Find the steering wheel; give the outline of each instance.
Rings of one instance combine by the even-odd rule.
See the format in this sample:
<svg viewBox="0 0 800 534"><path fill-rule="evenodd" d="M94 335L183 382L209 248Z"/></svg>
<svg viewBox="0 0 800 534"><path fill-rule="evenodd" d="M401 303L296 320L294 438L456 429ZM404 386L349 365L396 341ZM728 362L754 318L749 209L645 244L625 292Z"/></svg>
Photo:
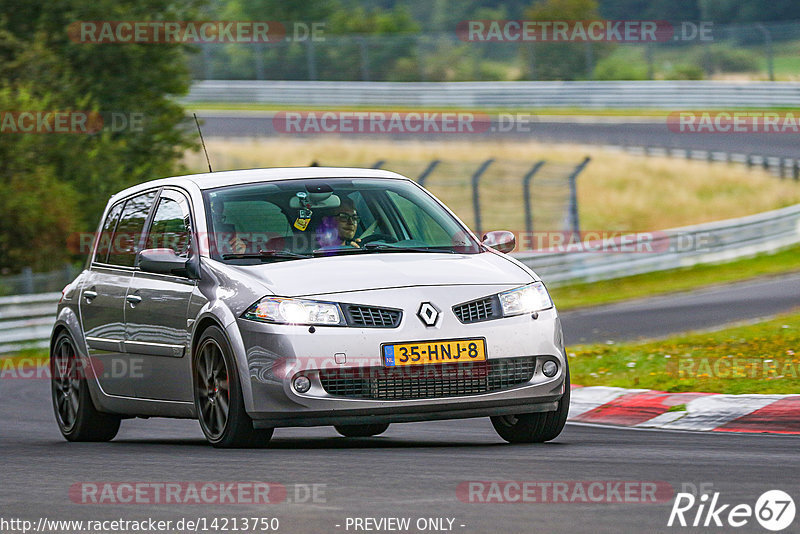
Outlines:
<svg viewBox="0 0 800 534"><path fill-rule="evenodd" d="M361 238L360 244L363 245L375 241L384 241L387 243L396 243L398 240L390 235L381 233L376 233L365 237Z"/></svg>

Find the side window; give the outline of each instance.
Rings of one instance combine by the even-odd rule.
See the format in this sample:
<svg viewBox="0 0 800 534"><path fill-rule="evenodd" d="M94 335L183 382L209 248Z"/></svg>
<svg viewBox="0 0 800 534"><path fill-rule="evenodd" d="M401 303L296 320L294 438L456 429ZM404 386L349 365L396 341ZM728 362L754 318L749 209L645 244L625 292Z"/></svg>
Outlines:
<svg viewBox="0 0 800 534"><path fill-rule="evenodd" d="M94 255L94 262L106 263L113 240L113 235L120 217L123 208L124 202L119 202L111 208L103 224L100 235L97 241L97 246Z"/></svg>
<svg viewBox="0 0 800 534"><path fill-rule="evenodd" d="M145 223L155 197L154 191L131 198L126 202L112 242L114 246L110 252L108 259L109 264L132 267L134 265Z"/></svg>
<svg viewBox="0 0 800 534"><path fill-rule="evenodd" d="M150 231L147 236L145 248L168 248L173 250L178 256L189 257L191 240L188 209L172 198L162 197L159 201L153 219Z"/></svg>

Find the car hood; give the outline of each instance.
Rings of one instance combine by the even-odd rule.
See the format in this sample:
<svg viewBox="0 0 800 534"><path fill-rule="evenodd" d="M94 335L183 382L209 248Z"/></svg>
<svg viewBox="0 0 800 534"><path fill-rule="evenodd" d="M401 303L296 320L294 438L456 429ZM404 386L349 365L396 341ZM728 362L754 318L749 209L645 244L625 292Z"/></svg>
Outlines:
<svg viewBox="0 0 800 534"><path fill-rule="evenodd" d="M524 267L500 254L487 252L476 254L396 253L355 254L288 261L246 266L228 266L264 285L268 291L276 295L293 297L409 286L473 285L493 285L526 284L534 279L532 273Z"/></svg>

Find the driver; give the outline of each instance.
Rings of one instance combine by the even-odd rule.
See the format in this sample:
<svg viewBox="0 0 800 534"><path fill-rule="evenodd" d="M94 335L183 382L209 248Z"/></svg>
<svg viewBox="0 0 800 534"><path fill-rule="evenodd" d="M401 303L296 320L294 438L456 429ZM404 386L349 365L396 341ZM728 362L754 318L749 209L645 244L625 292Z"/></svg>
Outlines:
<svg viewBox="0 0 800 534"><path fill-rule="evenodd" d="M360 248L361 238L354 238L357 230L358 223L360 219L353 202L347 198L342 198L340 205L334 209L332 214L324 217L320 226L319 238L320 244L324 247L349 247Z"/></svg>

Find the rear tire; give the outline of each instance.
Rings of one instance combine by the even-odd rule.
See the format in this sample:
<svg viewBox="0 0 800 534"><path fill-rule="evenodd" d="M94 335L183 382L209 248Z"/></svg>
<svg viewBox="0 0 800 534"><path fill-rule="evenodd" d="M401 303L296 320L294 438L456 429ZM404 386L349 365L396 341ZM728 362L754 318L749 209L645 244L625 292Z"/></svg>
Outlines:
<svg viewBox="0 0 800 534"><path fill-rule="evenodd" d="M119 430L121 417L100 412L95 408L88 388L86 374L72 337L65 331L60 333L55 342L50 356L51 394L56 420L62 435L70 442L102 442L109 441L115 437Z"/></svg>
<svg viewBox="0 0 800 534"><path fill-rule="evenodd" d="M491 417L491 421L497 433L506 441L510 443L539 443L553 440L560 434L564 427L568 416L570 399L570 385L569 368L565 367L566 374L565 379L565 392L559 401L557 410L549 412L543 412Z"/></svg>
<svg viewBox="0 0 800 534"><path fill-rule="evenodd" d="M202 334L193 357L193 370L194 400L200 426L209 443L218 448L250 448L266 446L271 439L274 429L255 429L252 420L246 412L238 373L232 353L226 337L218 327L213 326L206 329Z"/></svg>
<svg viewBox="0 0 800 534"><path fill-rule="evenodd" d="M387 430L389 426L389 423L381 424L376 423L374 424L337 425L333 426L339 434L345 437L369 437L381 434Z"/></svg>

